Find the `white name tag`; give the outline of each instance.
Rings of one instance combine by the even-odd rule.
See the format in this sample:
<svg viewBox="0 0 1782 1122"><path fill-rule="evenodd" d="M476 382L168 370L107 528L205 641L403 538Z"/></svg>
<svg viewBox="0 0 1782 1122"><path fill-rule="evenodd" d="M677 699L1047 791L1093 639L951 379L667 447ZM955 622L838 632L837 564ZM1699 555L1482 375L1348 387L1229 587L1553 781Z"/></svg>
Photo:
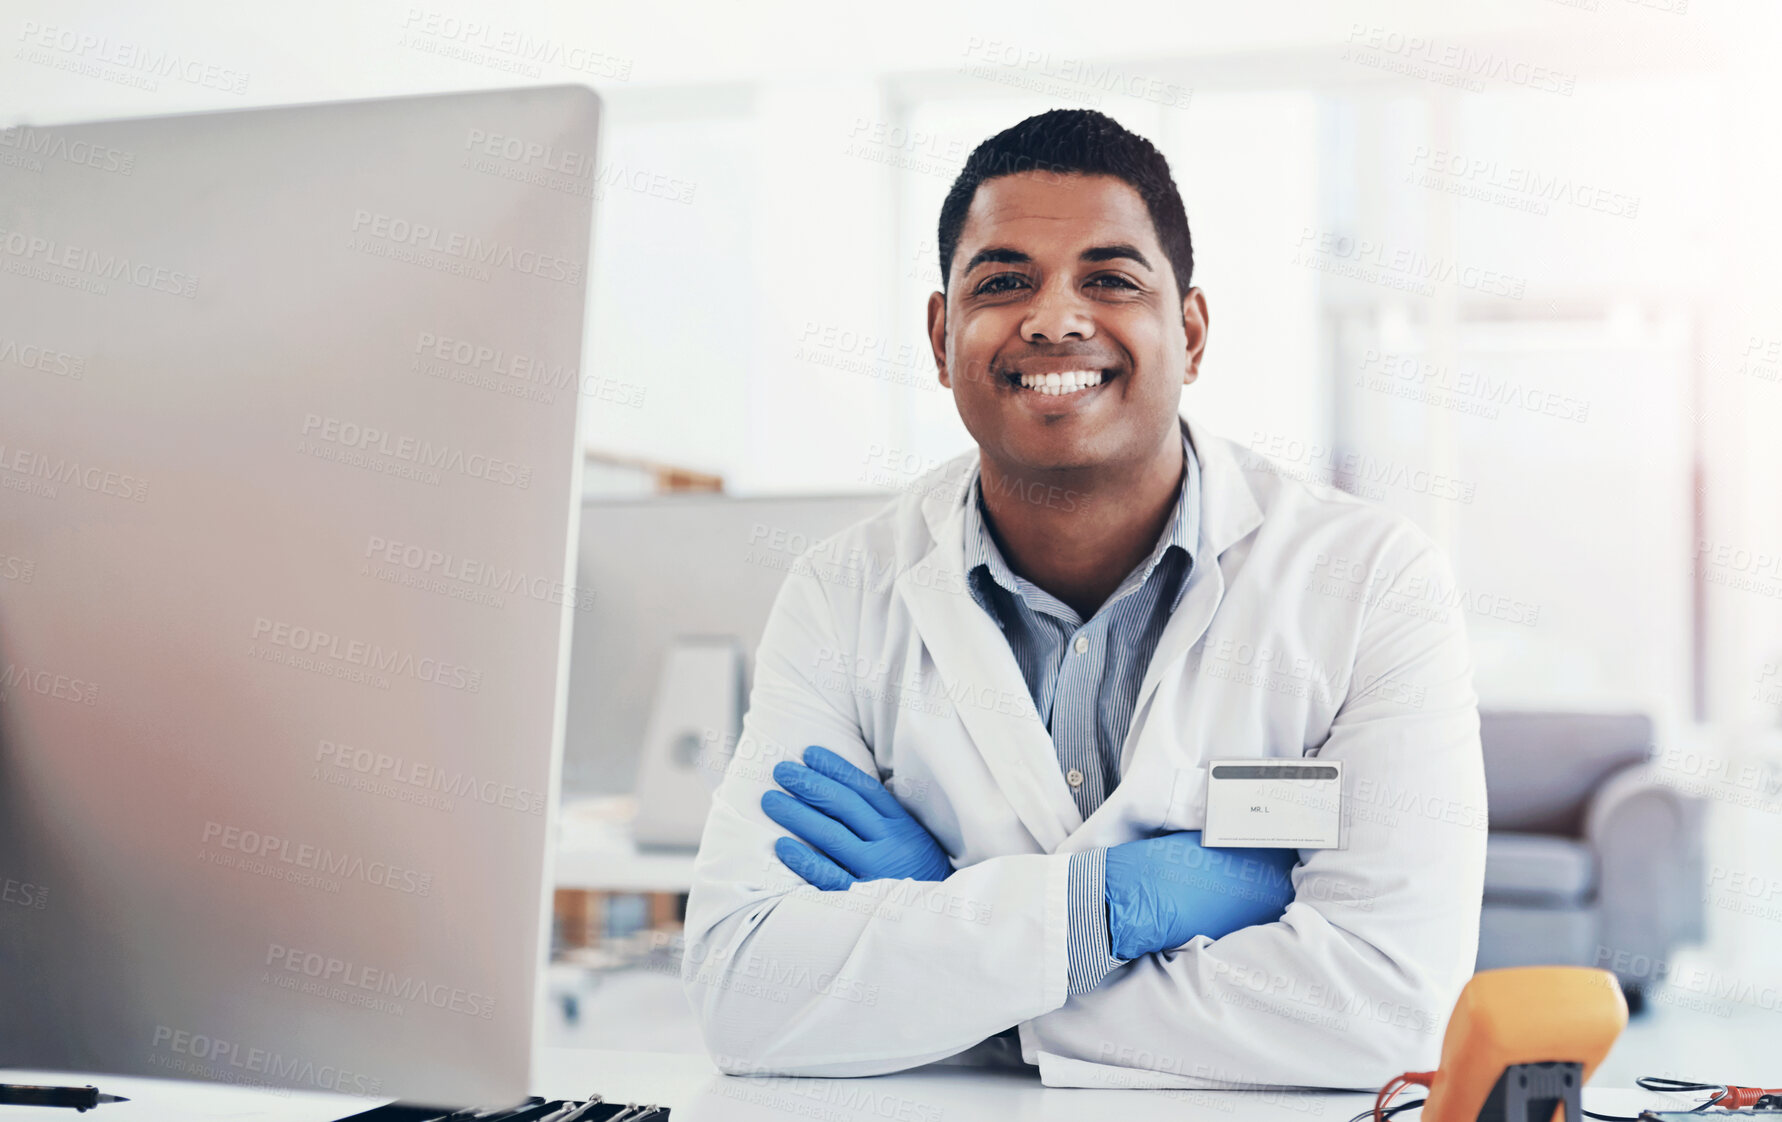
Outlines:
<svg viewBox="0 0 1782 1122"><path fill-rule="evenodd" d="M1313 758L1284 760L1250 758L1209 761L1203 845L1218 847L1272 847L1306 849L1343 848L1342 781L1341 763Z"/></svg>

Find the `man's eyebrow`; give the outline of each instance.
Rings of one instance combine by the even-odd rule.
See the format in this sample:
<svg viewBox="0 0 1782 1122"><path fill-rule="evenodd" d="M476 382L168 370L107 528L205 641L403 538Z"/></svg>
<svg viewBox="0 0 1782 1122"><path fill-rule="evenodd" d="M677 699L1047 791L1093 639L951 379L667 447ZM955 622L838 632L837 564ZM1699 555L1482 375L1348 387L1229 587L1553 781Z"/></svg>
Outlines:
<svg viewBox="0 0 1782 1122"><path fill-rule="evenodd" d="M1025 264L1031 262L1031 257L1022 251L1009 247L989 247L979 251L970 258L961 274L963 277L982 264L992 263L1007 264Z"/></svg>
<svg viewBox="0 0 1782 1122"><path fill-rule="evenodd" d="M1136 247L1125 243L1109 245L1093 247L1085 250L1080 254L1080 259L1086 262L1102 262L1120 259L1131 259L1149 271L1154 271L1150 263Z"/></svg>

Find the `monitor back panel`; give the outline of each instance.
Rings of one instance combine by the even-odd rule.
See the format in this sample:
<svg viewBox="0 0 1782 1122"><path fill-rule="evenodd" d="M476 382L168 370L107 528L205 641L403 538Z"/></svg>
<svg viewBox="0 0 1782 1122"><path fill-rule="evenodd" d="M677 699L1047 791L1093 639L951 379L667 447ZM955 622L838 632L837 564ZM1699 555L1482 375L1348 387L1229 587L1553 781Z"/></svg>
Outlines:
<svg viewBox="0 0 1782 1122"><path fill-rule="evenodd" d="M579 491L578 409L598 99L568 86L14 130L0 166L0 886L0 1054L10 1066L148 1074L475 1103L520 1094L528 1081L536 972L548 930L546 850L558 782Z"/></svg>

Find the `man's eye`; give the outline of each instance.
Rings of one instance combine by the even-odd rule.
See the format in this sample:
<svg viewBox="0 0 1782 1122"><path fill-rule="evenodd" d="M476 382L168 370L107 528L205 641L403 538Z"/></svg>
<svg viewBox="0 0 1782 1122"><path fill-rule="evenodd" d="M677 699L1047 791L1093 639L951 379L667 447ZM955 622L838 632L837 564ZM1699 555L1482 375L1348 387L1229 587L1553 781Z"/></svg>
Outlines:
<svg viewBox="0 0 1782 1122"><path fill-rule="evenodd" d="M1107 287L1114 287L1137 290L1138 286L1125 278L1116 274L1103 274L1091 278L1089 284L1096 285L1106 282Z"/></svg>
<svg viewBox="0 0 1782 1122"><path fill-rule="evenodd" d="M980 283L974 290L974 294L991 294L1012 291L1017 287L1026 285L1025 279L1018 274L1009 273L992 276Z"/></svg>

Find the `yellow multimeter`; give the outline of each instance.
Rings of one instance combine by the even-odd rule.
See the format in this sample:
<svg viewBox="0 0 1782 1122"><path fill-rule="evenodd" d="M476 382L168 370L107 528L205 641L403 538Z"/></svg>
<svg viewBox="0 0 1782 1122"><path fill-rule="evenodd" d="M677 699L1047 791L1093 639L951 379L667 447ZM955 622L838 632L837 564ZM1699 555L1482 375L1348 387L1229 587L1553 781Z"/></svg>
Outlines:
<svg viewBox="0 0 1782 1122"><path fill-rule="evenodd" d="M1426 1122L1580 1122L1581 1090L1627 1024L1626 1002L1614 974L1594 968L1547 966L1480 971L1463 988L1444 1034L1440 1066L1435 1072L1407 1073L1383 1088L1374 1112L1377 1119L1386 1100L1409 1083L1429 1087L1420 1117Z"/></svg>

